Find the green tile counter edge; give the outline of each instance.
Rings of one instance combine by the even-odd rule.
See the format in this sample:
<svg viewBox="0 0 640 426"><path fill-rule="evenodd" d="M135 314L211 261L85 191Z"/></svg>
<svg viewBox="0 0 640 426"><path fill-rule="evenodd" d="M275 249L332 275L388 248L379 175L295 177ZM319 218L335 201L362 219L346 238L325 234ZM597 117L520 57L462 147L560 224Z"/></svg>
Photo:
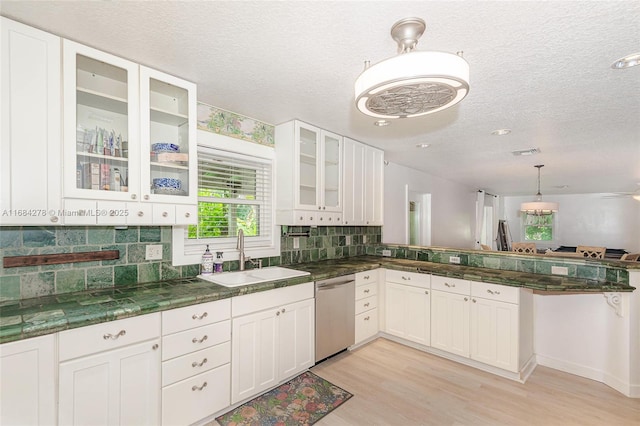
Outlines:
<svg viewBox="0 0 640 426"><path fill-rule="evenodd" d="M285 280L273 281L233 288L229 288L196 278L184 278L103 289L47 296L0 303L0 344L75 328L237 296L370 270L380 267L403 271L429 273L435 275L527 288L538 291L574 293L629 292L636 288L624 284L556 276L435 263L423 261L373 256L361 256L286 266L290 268L307 271L312 275Z"/></svg>

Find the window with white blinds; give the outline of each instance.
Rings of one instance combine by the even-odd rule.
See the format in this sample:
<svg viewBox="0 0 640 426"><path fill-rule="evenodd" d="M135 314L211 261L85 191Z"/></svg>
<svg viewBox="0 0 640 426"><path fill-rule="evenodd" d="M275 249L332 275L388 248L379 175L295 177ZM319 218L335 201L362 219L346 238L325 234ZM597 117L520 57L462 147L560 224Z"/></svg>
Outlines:
<svg viewBox="0 0 640 426"><path fill-rule="evenodd" d="M185 244L180 254L198 261L208 243L211 251L224 251L224 261L237 259L236 241L239 230L243 230L245 237L245 250L254 257L279 255L279 235L276 235L273 216L274 206L274 158L265 158L203 146L198 146L198 224L189 226L183 230L181 245ZM177 264L185 263L180 260Z"/></svg>
<svg viewBox="0 0 640 426"><path fill-rule="evenodd" d="M189 226L188 239L215 239L236 238L239 230L243 229L247 245L250 241L257 242L262 239L270 240L272 229L271 205L272 201L272 166L270 161L211 149L203 147L198 154L198 226Z"/></svg>

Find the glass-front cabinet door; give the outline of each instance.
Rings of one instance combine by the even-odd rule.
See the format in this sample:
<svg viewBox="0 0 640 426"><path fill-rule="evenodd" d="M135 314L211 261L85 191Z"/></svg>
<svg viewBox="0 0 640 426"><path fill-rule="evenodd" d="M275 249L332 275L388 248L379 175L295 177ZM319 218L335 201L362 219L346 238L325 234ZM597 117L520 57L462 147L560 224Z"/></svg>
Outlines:
<svg viewBox="0 0 640 426"><path fill-rule="evenodd" d="M65 39L63 46L64 104L64 197L103 200L120 200L127 201L139 199L140 177L139 138L139 88L137 64Z"/></svg>
<svg viewBox="0 0 640 426"><path fill-rule="evenodd" d="M141 66L140 75L141 145L142 149L141 184L142 201L190 204L197 204L197 157L196 128L196 85L167 74Z"/></svg>
<svg viewBox="0 0 640 426"><path fill-rule="evenodd" d="M296 208L303 209L316 209L319 204L319 165L320 151L319 147L320 141L320 129L296 121L295 127L295 131L297 146L297 163L298 170L295 176L298 180L297 185L297 193Z"/></svg>
<svg viewBox="0 0 640 426"><path fill-rule="evenodd" d="M323 211L341 211L342 207L341 202L342 198L341 194L342 154L342 137L329 132L323 131L322 134L322 185L322 198L320 206Z"/></svg>

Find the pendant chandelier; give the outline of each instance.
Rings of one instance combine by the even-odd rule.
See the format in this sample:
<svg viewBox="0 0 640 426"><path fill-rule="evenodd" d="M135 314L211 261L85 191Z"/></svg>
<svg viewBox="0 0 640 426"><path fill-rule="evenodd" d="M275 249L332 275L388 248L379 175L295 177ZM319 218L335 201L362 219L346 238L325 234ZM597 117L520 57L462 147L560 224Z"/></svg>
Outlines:
<svg viewBox="0 0 640 426"><path fill-rule="evenodd" d="M536 195L536 201L523 203L522 202L520 210L525 213L539 215L551 214L558 211L559 204L555 202L542 202L542 195L540 191L540 169L545 165L534 165L538 170L538 191Z"/></svg>
<svg viewBox="0 0 640 426"><path fill-rule="evenodd" d="M426 28L425 22L419 18L405 18L395 23L391 29L391 36L398 44L398 55L367 67L355 81L355 100L358 110L367 115L382 119L409 118L437 112L455 105L465 97L469 90L469 65L460 55L437 51L420 52L414 50L418 40Z"/></svg>

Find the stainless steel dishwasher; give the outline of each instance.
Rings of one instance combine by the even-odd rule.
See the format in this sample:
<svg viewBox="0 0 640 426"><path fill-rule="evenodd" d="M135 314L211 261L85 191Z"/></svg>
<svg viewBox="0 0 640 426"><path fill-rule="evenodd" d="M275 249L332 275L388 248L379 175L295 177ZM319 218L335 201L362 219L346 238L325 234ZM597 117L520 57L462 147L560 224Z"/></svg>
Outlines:
<svg viewBox="0 0 640 426"><path fill-rule="evenodd" d="M315 333L315 361L318 362L347 348L355 343L355 275L347 275L327 280L317 281L315 285L315 310L316 314Z"/></svg>

